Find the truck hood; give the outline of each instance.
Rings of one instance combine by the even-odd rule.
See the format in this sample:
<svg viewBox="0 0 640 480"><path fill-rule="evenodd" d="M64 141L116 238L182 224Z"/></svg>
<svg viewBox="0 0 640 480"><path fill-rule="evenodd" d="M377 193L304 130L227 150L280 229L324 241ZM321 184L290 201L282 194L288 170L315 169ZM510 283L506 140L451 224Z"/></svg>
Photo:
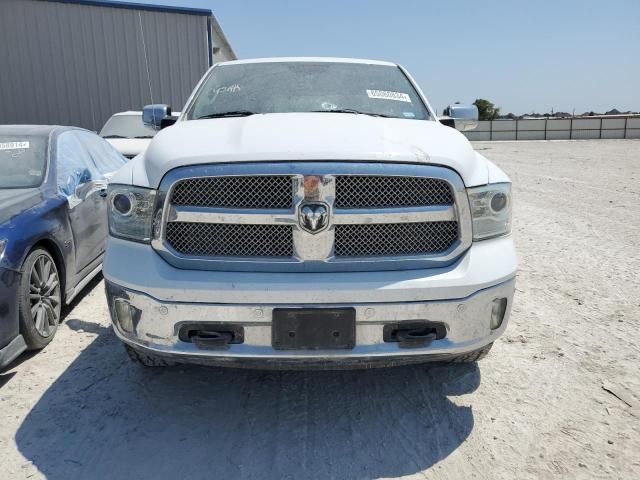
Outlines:
<svg viewBox="0 0 640 480"><path fill-rule="evenodd" d="M396 162L442 165L457 170L467 186L486 184L488 179L487 165L483 158L476 155L467 139L457 131L438 122L374 117L365 115L317 113L280 113L202 120L182 121L158 133L143 156L139 157L140 165L131 165L132 183L157 188L166 173L175 168L188 165L258 161L300 161L323 160Z"/></svg>

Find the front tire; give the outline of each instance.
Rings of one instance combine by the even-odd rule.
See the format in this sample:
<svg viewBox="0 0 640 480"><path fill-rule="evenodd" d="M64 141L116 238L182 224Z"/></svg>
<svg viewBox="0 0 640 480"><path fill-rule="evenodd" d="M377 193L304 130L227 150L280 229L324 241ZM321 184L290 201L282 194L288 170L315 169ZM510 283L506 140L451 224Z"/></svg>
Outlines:
<svg viewBox="0 0 640 480"><path fill-rule="evenodd" d="M177 363L162 358L141 352L126 344L125 343L124 347L129 358L135 363L142 366L147 367L164 367L173 366Z"/></svg>
<svg viewBox="0 0 640 480"><path fill-rule="evenodd" d="M465 354L459 355L451 359L449 363L473 363L478 361L486 357L493 346L493 342L484 347Z"/></svg>
<svg viewBox="0 0 640 480"><path fill-rule="evenodd" d="M56 332L61 316L61 305L62 299L59 273L53 258L45 249L39 248L31 252L25 260L21 269L20 291L18 296L20 331L27 345L28 349L35 350L41 349L51 342Z"/></svg>

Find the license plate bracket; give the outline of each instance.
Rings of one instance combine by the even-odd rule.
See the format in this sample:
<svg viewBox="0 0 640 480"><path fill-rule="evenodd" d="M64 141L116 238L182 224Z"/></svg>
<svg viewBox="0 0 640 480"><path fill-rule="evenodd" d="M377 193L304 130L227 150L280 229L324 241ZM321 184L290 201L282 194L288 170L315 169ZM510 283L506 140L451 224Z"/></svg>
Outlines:
<svg viewBox="0 0 640 480"><path fill-rule="evenodd" d="M355 347L355 322L356 316L354 308L277 308L273 310L272 323L272 345L275 350L294 350L351 349Z"/></svg>

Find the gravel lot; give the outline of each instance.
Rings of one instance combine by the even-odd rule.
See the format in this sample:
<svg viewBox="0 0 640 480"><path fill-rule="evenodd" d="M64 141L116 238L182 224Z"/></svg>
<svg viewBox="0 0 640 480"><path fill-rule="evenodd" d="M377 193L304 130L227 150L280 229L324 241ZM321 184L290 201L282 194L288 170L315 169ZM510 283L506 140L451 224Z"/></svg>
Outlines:
<svg viewBox="0 0 640 480"><path fill-rule="evenodd" d="M263 372L185 367L146 371L129 362L109 326L102 281L95 281L69 311L52 345L36 355L26 355L0 375L0 478L293 478L343 479L411 476L433 478L640 478L640 276L640 140L552 142L476 143L476 148L503 167L514 181L514 233L521 263L512 322L487 359L475 365L448 368L416 366L380 370L335 372Z"/></svg>

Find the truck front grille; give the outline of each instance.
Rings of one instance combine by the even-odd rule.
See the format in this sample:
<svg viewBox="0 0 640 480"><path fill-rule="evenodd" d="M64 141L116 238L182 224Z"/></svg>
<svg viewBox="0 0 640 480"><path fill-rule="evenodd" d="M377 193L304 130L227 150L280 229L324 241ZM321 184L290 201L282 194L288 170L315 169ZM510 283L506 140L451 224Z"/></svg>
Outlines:
<svg viewBox="0 0 640 480"><path fill-rule="evenodd" d="M293 197L292 180L291 176L221 176L219 177L205 177L185 179L177 183L173 190L171 201L174 205L182 205L206 207L225 208L287 209L292 207Z"/></svg>
<svg viewBox="0 0 640 480"><path fill-rule="evenodd" d="M284 225L248 225L181 222L168 222L166 231L167 239L176 251L183 255L211 257L291 257L293 254L292 227Z"/></svg>
<svg viewBox="0 0 640 480"><path fill-rule="evenodd" d="M454 202L450 185L442 179L419 177L395 176L387 176L345 175L336 177L336 192L335 207L348 209L406 207L437 205L450 205Z"/></svg>
<svg viewBox="0 0 640 480"><path fill-rule="evenodd" d="M183 268L262 271L344 271L425 268L452 261L471 245L471 220L464 185L459 176L449 169L424 165L308 161L193 166L177 169L166 175L160 188L160 195L165 197L161 237L152 244L168 262ZM314 215L324 208L327 222L314 230L317 218L304 217L311 211ZM302 208L311 203L311 209Z"/></svg>
<svg viewBox="0 0 640 480"><path fill-rule="evenodd" d="M446 252L458 238L458 223L454 221L403 223L387 224L368 224L336 225L335 234L335 256L340 257L360 257L405 255L428 255Z"/></svg>

